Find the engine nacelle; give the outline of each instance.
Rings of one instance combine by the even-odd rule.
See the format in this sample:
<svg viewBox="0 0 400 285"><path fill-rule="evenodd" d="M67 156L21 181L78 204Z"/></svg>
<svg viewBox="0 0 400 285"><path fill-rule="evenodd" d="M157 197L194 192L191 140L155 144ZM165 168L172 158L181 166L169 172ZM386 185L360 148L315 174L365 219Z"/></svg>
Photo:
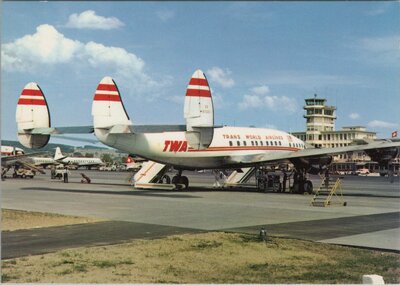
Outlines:
<svg viewBox="0 0 400 285"><path fill-rule="evenodd" d="M328 165L330 165L333 160L333 156L320 156L322 157L312 158L299 158L291 159L291 161L294 165L296 169L303 169L307 171L308 173L312 174L316 174L320 173L326 169Z"/></svg>
<svg viewBox="0 0 400 285"><path fill-rule="evenodd" d="M365 150L365 151L369 157L370 155L371 160L376 162L382 165L386 164L397 156L399 152L399 150L397 147L393 147L391 148L378 149L370 150Z"/></svg>

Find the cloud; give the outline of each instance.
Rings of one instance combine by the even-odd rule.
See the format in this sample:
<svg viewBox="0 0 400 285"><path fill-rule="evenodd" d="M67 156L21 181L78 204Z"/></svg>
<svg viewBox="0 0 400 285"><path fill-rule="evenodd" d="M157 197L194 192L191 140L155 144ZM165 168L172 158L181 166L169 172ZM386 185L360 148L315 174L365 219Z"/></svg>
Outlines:
<svg viewBox="0 0 400 285"><path fill-rule="evenodd" d="M400 58L400 35L389 35L391 36L379 37L375 37L363 38L358 40L354 43L349 46L356 49L357 49L359 54L360 60L370 63L379 65L383 65L386 67L392 66L396 68L398 67L398 61Z"/></svg>
<svg viewBox="0 0 400 285"><path fill-rule="evenodd" d="M260 108L263 103L263 101L261 97L257 95L251 95L245 94L247 95L244 95L242 102L239 103L239 108L241 109L256 108Z"/></svg>
<svg viewBox="0 0 400 285"><path fill-rule="evenodd" d="M217 92L214 88L210 87L211 95L212 93L213 108L216 109L222 109L228 107L229 107L230 103L229 102L225 102L223 94L221 94L218 90Z"/></svg>
<svg viewBox="0 0 400 285"><path fill-rule="evenodd" d="M83 53L87 58L89 63L94 67L98 67L107 66L112 67L116 69L118 68L120 73L127 77L130 73L139 74L143 71L145 64L143 60L134 54L129 52L122 48L116 47L107 47L102 44L96 43L91 41L84 45Z"/></svg>
<svg viewBox="0 0 400 285"><path fill-rule="evenodd" d="M368 38L364 38L360 40L360 44L362 48L368 51L376 53L399 52L400 46L400 36L398 35L391 35L393 36L382 37Z"/></svg>
<svg viewBox="0 0 400 285"><path fill-rule="evenodd" d="M268 81L270 85L292 85L300 87L309 90L311 85L313 87L340 86L363 85L365 84L364 80L337 75L327 74L308 74L304 72L288 71L284 71L282 72L276 72L272 75L268 77Z"/></svg>
<svg viewBox="0 0 400 285"><path fill-rule="evenodd" d="M45 24L37 27L35 35L27 35L20 38L11 43L2 44L2 48L1 52L2 58L2 68L11 71L33 71L38 62L45 64L54 64L70 62L84 45L78 41L72 40L65 37L56 30L53 26Z"/></svg>
<svg viewBox="0 0 400 285"><path fill-rule="evenodd" d="M370 10L365 13L366 15L371 16L377 16L385 13L386 11L386 9L384 8L375 8L377 9Z"/></svg>
<svg viewBox="0 0 400 285"><path fill-rule="evenodd" d="M372 128L378 128L391 129L395 129L399 127L399 124L388 122L377 120L373 120L368 123L368 126Z"/></svg>
<svg viewBox="0 0 400 285"><path fill-rule="evenodd" d="M171 10L158 10L160 11L156 11L156 13L157 17L163 21L164 22L165 22L175 17L175 12Z"/></svg>
<svg viewBox="0 0 400 285"><path fill-rule="evenodd" d="M393 4L393 3L381 1L379 4L377 4L375 8L370 9L366 10L364 14L367 16L373 16L371 17L378 16L385 14L388 11L390 11L390 9L396 8L398 7L393 7L393 5L398 6L396 4L396 3Z"/></svg>
<svg viewBox="0 0 400 285"><path fill-rule="evenodd" d="M270 88L268 86L264 85L260 86L259 86L251 88L251 91L255 94L262 95L266 94L270 92Z"/></svg>
<svg viewBox="0 0 400 285"><path fill-rule="evenodd" d="M96 71L103 71L113 76L118 76L118 81L124 82L132 90L136 92L143 92L164 86L170 84L170 78L165 78L157 81L151 78L145 71L145 61L133 53L119 47L107 46L92 41L85 43L67 38L50 25L45 24L38 26L34 34L24 36L10 43L2 44L2 48L1 52L2 58L1 66L3 70L13 72L22 72L33 73L44 69L63 64L73 64L82 68L96 68Z"/></svg>
<svg viewBox="0 0 400 285"><path fill-rule="evenodd" d="M260 109L265 107L271 110L285 110L289 112L295 112L297 108L296 102L294 99L283 96L265 96L254 94L250 95L246 94L243 99L239 104L239 108L243 110L244 109L250 109L255 108Z"/></svg>
<svg viewBox="0 0 400 285"><path fill-rule="evenodd" d="M358 113L351 113L350 115L349 113L349 118L353 119L357 119L361 117L360 116Z"/></svg>
<svg viewBox="0 0 400 285"><path fill-rule="evenodd" d="M78 14L75 13L69 16L69 19L66 26L70 28L85 29L92 29L109 30L119 28L125 24L118 19L114 17L105 17L97 15L95 11L91 10L88 10Z"/></svg>
<svg viewBox="0 0 400 285"><path fill-rule="evenodd" d="M213 67L207 71L208 77L209 75L210 80L218 84L224 88L228 88L233 87L235 83L234 80L230 77L231 73L232 72L228 69L223 70L219 67Z"/></svg>
<svg viewBox="0 0 400 285"><path fill-rule="evenodd" d="M270 93L270 88L266 85L260 85L262 86L257 86L250 89L251 94L244 94L242 101L238 103L238 107L242 110L249 109L256 109L267 108L271 110L279 110L279 111L283 110L287 111L291 113L296 111L297 107L296 100L285 96L271 96L266 94Z"/></svg>

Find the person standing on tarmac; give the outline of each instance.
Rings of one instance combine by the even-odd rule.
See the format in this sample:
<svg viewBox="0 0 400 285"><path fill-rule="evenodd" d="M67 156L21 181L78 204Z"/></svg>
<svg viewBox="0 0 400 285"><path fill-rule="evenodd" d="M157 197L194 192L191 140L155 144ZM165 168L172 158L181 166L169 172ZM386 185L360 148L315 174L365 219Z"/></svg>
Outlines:
<svg viewBox="0 0 400 285"><path fill-rule="evenodd" d="M67 167L65 167L64 170L63 175L63 179L64 183L68 183L68 172L69 172Z"/></svg>
<svg viewBox="0 0 400 285"><path fill-rule="evenodd" d="M52 165L51 168L51 179L55 179L56 171L56 169L54 165Z"/></svg>

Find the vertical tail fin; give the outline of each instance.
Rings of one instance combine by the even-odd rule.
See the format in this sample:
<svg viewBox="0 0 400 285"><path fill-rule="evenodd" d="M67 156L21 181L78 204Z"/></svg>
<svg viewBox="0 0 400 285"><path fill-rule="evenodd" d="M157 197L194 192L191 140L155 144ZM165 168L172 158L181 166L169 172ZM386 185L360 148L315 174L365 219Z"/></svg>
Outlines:
<svg viewBox="0 0 400 285"><path fill-rule="evenodd" d="M30 130L36 128L46 128L50 127L50 115L46 99L40 87L35 83L31 82L26 85L22 91L18 101L16 112L16 119L18 131L18 138L21 144L29 148L40 148L46 145L50 139L50 135L30 134Z"/></svg>
<svg viewBox="0 0 400 285"><path fill-rule="evenodd" d="M208 82L204 73L200 70L196 70L193 74L189 82L186 93L184 109L184 116L186 120L187 127L193 127L191 126L199 127L203 126L205 127L209 127L214 125L214 117L213 104L212 100L211 91Z"/></svg>
<svg viewBox="0 0 400 285"><path fill-rule="evenodd" d="M94 128L107 128L111 127L115 125L132 125L128 115L123 104L118 88L114 80L110 77L104 77L101 81L97 87L94 97L92 107L92 114L93 118Z"/></svg>
<svg viewBox="0 0 400 285"><path fill-rule="evenodd" d="M92 107L93 124L96 137L102 142L110 146L114 145L116 141L116 136L110 135L112 132L125 133L131 133L130 127L132 124L123 104L117 85L111 77L104 77L97 87L94 97Z"/></svg>
<svg viewBox="0 0 400 285"><path fill-rule="evenodd" d="M203 149L208 147L211 143L213 138L214 116L213 103L210 88L205 74L200 70L196 70L193 74L189 82L186 92L184 110L184 116L186 120L187 131L186 132L186 138L190 146L196 149Z"/></svg>
<svg viewBox="0 0 400 285"><path fill-rule="evenodd" d="M65 157L62 153L60 147L56 147L55 156L54 154L54 159L55 161L65 158Z"/></svg>

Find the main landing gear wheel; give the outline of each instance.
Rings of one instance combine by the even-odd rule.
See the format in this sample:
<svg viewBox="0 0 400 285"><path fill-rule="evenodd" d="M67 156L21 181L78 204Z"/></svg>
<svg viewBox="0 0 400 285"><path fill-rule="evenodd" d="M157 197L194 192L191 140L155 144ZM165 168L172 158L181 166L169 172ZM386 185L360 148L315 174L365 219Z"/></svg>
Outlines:
<svg viewBox="0 0 400 285"><path fill-rule="evenodd" d="M164 184L170 184L171 182L171 178L167 175L163 175L161 179L160 180L161 183Z"/></svg>
<svg viewBox="0 0 400 285"><path fill-rule="evenodd" d="M185 176L181 176L180 183L185 185L184 190L187 190L189 185L189 181L187 177Z"/></svg>
<svg viewBox="0 0 400 285"><path fill-rule="evenodd" d="M311 181L310 180L306 180L304 184L304 192L308 192L306 193L311 194L313 193L313 185Z"/></svg>
<svg viewBox="0 0 400 285"><path fill-rule="evenodd" d="M185 176L179 176L177 175L172 178L172 184L173 184L177 185L177 188L179 187L178 185L182 185L183 184L184 186L183 190L187 190L189 185L189 181L187 177Z"/></svg>

